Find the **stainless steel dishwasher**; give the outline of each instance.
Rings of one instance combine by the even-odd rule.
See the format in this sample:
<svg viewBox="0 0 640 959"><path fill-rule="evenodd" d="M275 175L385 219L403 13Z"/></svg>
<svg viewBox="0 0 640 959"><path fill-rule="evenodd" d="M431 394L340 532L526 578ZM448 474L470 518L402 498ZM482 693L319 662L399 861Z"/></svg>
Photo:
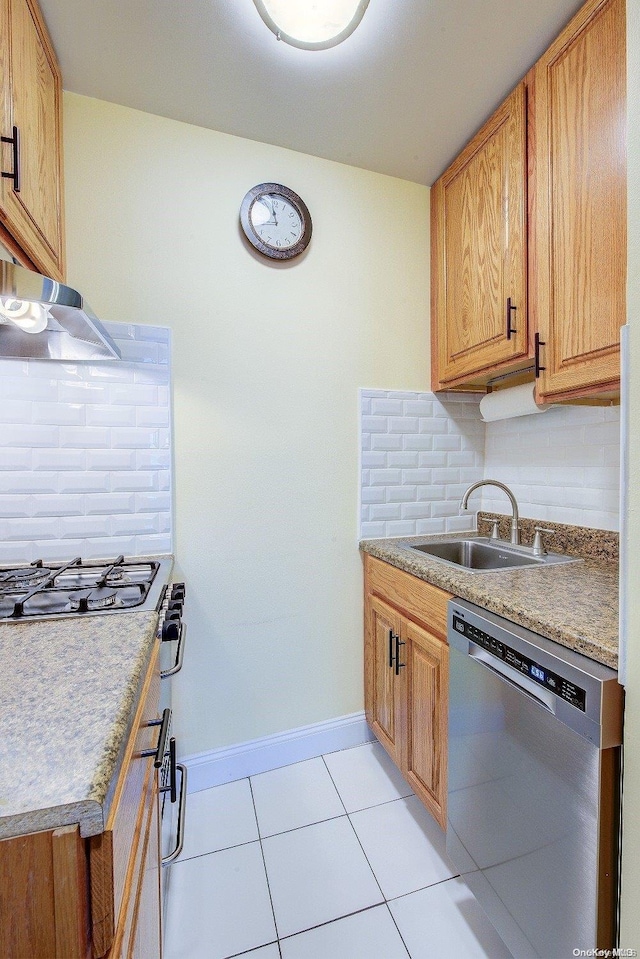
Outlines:
<svg viewBox="0 0 640 959"><path fill-rule="evenodd" d="M447 853L516 959L562 959L573 956L575 949L614 948L617 936L617 914L620 754L622 731L623 693L615 671L465 601L453 600L449 603L448 637L450 648Z"/></svg>

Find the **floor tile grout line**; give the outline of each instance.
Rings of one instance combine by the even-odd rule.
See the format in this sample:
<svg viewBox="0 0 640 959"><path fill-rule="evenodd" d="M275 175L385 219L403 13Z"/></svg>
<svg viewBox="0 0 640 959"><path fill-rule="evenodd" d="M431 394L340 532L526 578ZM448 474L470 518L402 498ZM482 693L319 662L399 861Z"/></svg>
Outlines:
<svg viewBox="0 0 640 959"><path fill-rule="evenodd" d="M268 840L280 836L288 834L317 825L343 818L349 814L345 813L340 813L340 814L323 819L315 820L312 822L297 826L264 836L260 836L260 840Z"/></svg>
<svg viewBox="0 0 640 959"><path fill-rule="evenodd" d="M345 812L345 815L349 815L348 814L345 803L337 786L326 761L325 755L323 753L321 757L330 779L339 798L341 804Z"/></svg>
<svg viewBox="0 0 640 959"><path fill-rule="evenodd" d="M378 879L366 853L349 815L347 813L347 819L353 831L357 841L362 851L366 861L369 867L382 896L384 902L386 902L386 897Z"/></svg>
<svg viewBox="0 0 640 959"><path fill-rule="evenodd" d="M254 839L245 841L228 846L226 846L207 851L208 852L199 853L189 856L179 858L171 865L177 865L181 863L187 862L207 856L216 854L220 852L227 851L260 841L260 837L259 836Z"/></svg>
<svg viewBox="0 0 640 959"><path fill-rule="evenodd" d="M252 947L239 953L234 953L227 956L223 957L223 959L241 959L241 957L250 955L258 950L262 949L274 944L278 947L278 951L280 952L279 945L279 940L275 939L268 942L260 946Z"/></svg>
<svg viewBox="0 0 640 959"><path fill-rule="evenodd" d="M332 919L314 925L287 935L281 937L279 941L284 941L317 929L334 924L344 919L370 911L376 908L385 906L386 901L374 903L343 915L337 916Z"/></svg>
<svg viewBox="0 0 640 959"><path fill-rule="evenodd" d="M259 839L260 849L267 886L270 902L276 935L278 942L278 950L280 951L279 941L280 937L270 885L263 845L261 836ZM260 834L260 830L254 794L251 781L251 777L248 777L249 781L249 785L258 831Z"/></svg>
<svg viewBox="0 0 640 959"><path fill-rule="evenodd" d="M412 959L411 955L408 948L401 931L390 908L388 900L385 900L385 905L386 907L392 922L397 930L398 934L409 957L409 959Z"/></svg>
<svg viewBox="0 0 640 959"><path fill-rule="evenodd" d="M455 874L444 879L422 886L410 891L386 900L387 903L391 903L415 894L437 886L450 881L454 879L461 878L460 874Z"/></svg>

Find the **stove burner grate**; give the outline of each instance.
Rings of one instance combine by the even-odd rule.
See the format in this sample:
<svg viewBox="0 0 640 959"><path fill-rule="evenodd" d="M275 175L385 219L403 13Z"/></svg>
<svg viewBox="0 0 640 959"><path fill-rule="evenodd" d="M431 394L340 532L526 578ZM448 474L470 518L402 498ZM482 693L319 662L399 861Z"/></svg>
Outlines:
<svg viewBox="0 0 640 959"><path fill-rule="evenodd" d="M102 586L92 589L88 589L79 591L70 596L69 604L71 612L84 612L102 609L116 605L118 598L117 590Z"/></svg>

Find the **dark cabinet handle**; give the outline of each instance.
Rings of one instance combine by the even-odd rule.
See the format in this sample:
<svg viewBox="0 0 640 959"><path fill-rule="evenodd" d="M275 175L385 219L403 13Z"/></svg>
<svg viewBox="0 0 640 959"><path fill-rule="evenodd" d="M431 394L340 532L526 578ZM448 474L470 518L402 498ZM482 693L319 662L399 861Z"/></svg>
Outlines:
<svg viewBox="0 0 640 959"><path fill-rule="evenodd" d="M399 635L395 635L395 676L399 675L400 669L405 667L406 664L400 663L399 659L400 655L400 646L404 646L405 642L400 640Z"/></svg>
<svg viewBox="0 0 640 959"><path fill-rule="evenodd" d="M176 801L177 797L177 771L176 750L176 742L175 737L171 737L169 741L169 785L164 785L159 788L159 794L170 793L170 800L173 805Z"/></svg>
<svg viewBox="0 0 640 959"><path fill-rule="evenodd" d="M506 319L506 336L509 341L513 334L517 333L517 329L511 325L511 314L517 310L516 306L512 305L512 301L510 297L507 298Z"/></svg>
<svg viewBox="0 0 640 959"><path fill-rule="evenodd" d="M389 629L388 643L389 643L388 650L389 648L389 668L393 667L394 662L393 643L394 645L395 635L393 629Z"/></svg>
<svg viewBox="0 0 640 959"><path fill-rule="evenodd" d="M153 720L147 723L148 727L156 726L160 726L160 730L156 749L150 749L142 750L139 755L143 758L154 757L154 767L157 769L162 766L166 743L167 736L171 719L171 709L167 707L163 712L162 718L157 720Z"/></svg>
<svg viewBox="0 0 640 959"><path fill-rule="evenodd" d="M539 378L541 372L547 369L546 367L541 365L540 358L540 349L542 346L546 346L546 342L541 340L540 335L537 331L535 334L535 379Z"/></svg>
<svg viewBox="0 0 640 959"><path fill-rule="evenodd" d="M2 171L2 177L13 180L13 188L15 192L20 192L20 134L18 126L13 126L13 136L9 137L4 136L0 137L1 143L12 143L13 165L13 172L8 172Z"/></svg>

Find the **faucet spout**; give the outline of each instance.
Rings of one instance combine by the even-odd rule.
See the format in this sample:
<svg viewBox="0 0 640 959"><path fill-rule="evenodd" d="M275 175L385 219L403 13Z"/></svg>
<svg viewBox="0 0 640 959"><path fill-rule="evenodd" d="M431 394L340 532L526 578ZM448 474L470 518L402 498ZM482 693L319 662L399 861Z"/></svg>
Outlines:
<svg viewBox="0 0 640 959"><path fill-rule="evenodd" d="M486 485L495 486L504 491L508 497L510 501L512 509L511 530L511 537L510 542L514 545L519 545L520 541L519 525L519 515L517 502L513 493L507 486L499 481L489 479L483 480L471 485L464 494L461 501L460 508L466 511L469 497L475 490Z"/></svg>

